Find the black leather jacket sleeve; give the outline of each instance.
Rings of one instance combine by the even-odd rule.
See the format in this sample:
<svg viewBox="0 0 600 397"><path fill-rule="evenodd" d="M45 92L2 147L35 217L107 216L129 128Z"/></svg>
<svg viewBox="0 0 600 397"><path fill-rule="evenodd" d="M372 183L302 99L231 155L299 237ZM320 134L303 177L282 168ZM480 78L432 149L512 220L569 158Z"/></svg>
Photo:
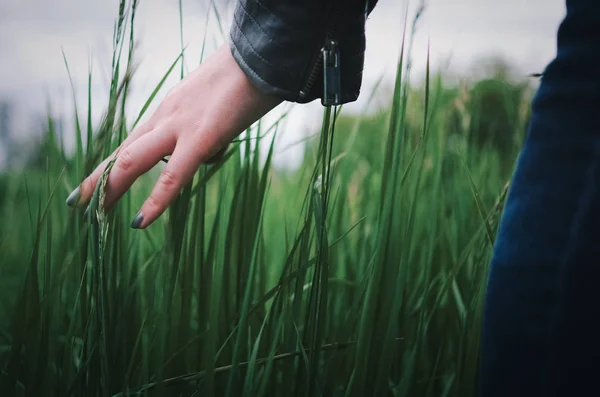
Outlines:
<svg viewBox="0 0 600 397"><path fill-rule="evenodd" d="M361 88L365 46L365 23L377 0L237 0L236 6L230 32L230 46L234 58L255 86L264 93L277 96L284 100L300 103L306 103L323 97L324 88L323 57L322 50L326 42L333 40L337 43L339 85L339 104L355 101L358 97Z"/></svg>

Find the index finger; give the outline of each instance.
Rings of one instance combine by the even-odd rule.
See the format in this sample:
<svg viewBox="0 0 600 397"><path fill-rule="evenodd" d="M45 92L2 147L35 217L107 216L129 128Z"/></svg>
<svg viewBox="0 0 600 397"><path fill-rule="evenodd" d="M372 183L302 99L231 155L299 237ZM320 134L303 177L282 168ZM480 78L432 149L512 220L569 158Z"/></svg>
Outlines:
<svg viewBox="0 0 600 397"><path fill-rule="evenodd" d="M113 153L112 153L95 168L93 172L84 179L69 195L66 201L66 204L73 207L85 205L90 201L99 179L110 160L111 160L121 151L125 149L140 137L153 129L154 125L149 122L141 124L132 131Z"/></svg>

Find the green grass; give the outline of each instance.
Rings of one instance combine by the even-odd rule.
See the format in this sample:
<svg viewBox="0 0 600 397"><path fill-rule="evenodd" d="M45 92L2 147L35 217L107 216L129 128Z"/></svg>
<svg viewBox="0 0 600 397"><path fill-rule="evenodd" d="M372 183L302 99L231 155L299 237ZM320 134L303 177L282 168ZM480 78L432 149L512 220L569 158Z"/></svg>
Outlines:
<svg viewBox="0 0 600 397"><path fill-rule="evenodd" d="M321 133L306 142L303 166L295 172L271 168L275 139L282 126L256 124L232 145L222 162L201 168L166 214L146 231L130 230L130 220L150 190L155 172L140 179L111 213L105 214L99 209L103 185L98 185L88 218L64 206L64 198L126 135L142 116L123 114L132 74L135 4L129 9L122 1L115 30L110 98L103 121L94 128L90 119L75 123L76 150L67 155L60 139L52 118L48 118L48 129L39 166L17 175L0 175L0 362L0 390L8 396L282 396L475 396L481 314L491 247L526 115L521 109L526 96L500 95L511 125L519 126L510 150L502 152L469 139L479 107L428 70L423 87L408 87L407 54L402 47L391 107L371 117L347 117L341 108L325 108ZM163 78L141 112L145 111L164 82ZM261 154L262 140L270 143L268 151ZM167 73L177 68L181 55Z"/></svg>

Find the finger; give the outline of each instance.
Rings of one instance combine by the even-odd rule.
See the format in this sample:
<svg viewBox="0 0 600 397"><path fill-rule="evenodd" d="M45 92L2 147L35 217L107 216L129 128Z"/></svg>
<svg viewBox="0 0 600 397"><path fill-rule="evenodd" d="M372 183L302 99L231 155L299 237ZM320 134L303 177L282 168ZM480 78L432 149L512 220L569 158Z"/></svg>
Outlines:
<svg viewBox="0 0 600 397"><path fill-rule="evenodd" d="M175 136L160 129L156 129L140 137L126 148L119 152L116 160L107 180L106 194L104 205L105 209L110 209L141 175L147 172L159 162L163 157L172 153L175 147L176 141Z"/></svg>
<svg viewBox="0 0 600 397"><path fill-rule="evenodd" d="M111 159L121 150L128 147L132 143L140 137L149 132L153 129L153 124L148 122L139 125L119 146L115 151L99 164L89 176L83 180L75 190L71 192L66 202L70 207L86 205L90 200L100 177Z"/></svg>
<svg viewBox="0 0 600 397"><path fill-rule="evenodd" d="M177 196L185 184L190 181L202 162L204 156L199 156L197 146L180 141L177 144L170 159L165 168L162 172L151 194L135 217L131 225L132 228L140 229L145 228L153 222L164 212Z"/></svg>

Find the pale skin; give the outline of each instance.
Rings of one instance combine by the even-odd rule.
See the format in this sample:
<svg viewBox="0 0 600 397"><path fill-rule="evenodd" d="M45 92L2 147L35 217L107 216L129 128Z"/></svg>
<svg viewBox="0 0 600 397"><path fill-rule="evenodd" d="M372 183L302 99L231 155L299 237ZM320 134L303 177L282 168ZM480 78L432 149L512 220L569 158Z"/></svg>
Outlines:
<svg viewBox="0 0 600 397"><path fill-rule="evenodd" d="M150 195L144 203L131 227L143 229L152 224L169 206L201 166L227 146L233 139L280 103L280 99L260 93L250 82L233 57L228 45L223 45L211 56L170 91L151 117L132 132L112 155L106 159L80 184L78 205L85 205L90 201L95 187L108 162L118 156L109 175L104 207L110 209L125 194L139 176L147 172L165 157L170 155L169 160L159 177Z"/></svg>

